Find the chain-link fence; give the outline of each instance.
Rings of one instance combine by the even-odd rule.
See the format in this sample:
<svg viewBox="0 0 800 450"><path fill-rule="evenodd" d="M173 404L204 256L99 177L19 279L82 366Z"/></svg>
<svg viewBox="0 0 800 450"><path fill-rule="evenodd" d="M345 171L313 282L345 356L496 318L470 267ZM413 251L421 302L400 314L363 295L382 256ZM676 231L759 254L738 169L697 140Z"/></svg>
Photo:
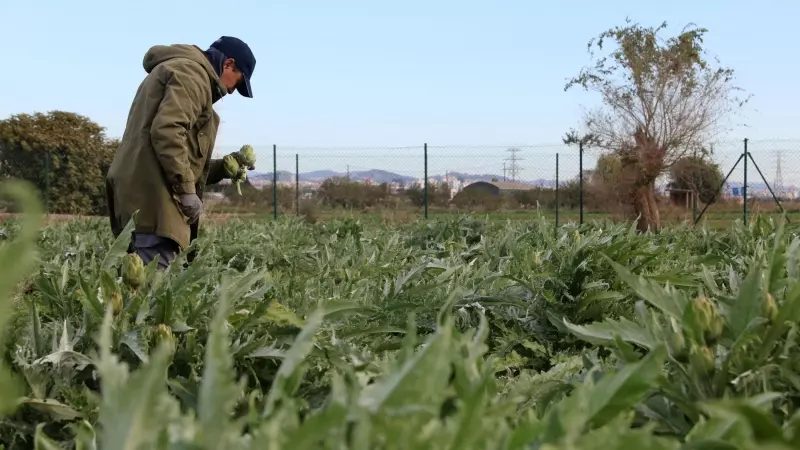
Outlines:
<svg viewBox="0 0 800 450"><path fill-rule="evenodd" d="M221 212L270 214L277 216L291 214L317 218L354 217L398 221L446 215L479 214L504 219L530 219L532 212L538 212L558 222L630 218L635 212L629 190L619 178L621 169L592 149L566 145L470 146L423 145L407 147L333 148L277 146L256 146L259 163L242 195L231 195L223 188L218 188L216 210ZM717 143L709 148L710 155L687 153L681 162L668 169L655 183L661 222L725 223L757 214L786 214L789 220L800 212L797 187L800 183L800 141L777 141L747 141L747 154L744 141ZM217 148L217 158L237 149ZM703 165L710 160L716 167Z"/></svg>
<svg viewBox="0 0 800 450"><path fill-rule="evenodd" d="M789 221L797 217L800 210L798 191L800 184L800 142L788 140L767 140L753 141L746 140L738 142L731 142L716 146L713 157L724 173L724 178L719 184L720 188L711 204L700 195L694 200L693 215L694 222L704 221L722 223L737 219L747 220L754 215L779 215Z"/></svg>
<svg viewBox="0 0 800 450"><path fill-rule="evenodd" d="M258 163L238 192L228 179L207 188L204 199L210 214L295 215L315 219L352 217L396 222L449 215L474 214L502 219L530 219L534 211L559 223L607 218L618 219L637 217L629 177L637 172L616 159L603 157L597 150L566 145L468 146L421 145L407 147L332 148L255 145ZM800 215L800 141L783 140L743 141L719 142L709 147L710 157L690 152L678 163L667 169L655 183L656 199L661 222L680 222L722 224L760 214L770 214L790 220ZM49 172L40 177L33 174L50 212L59 213L87 188L63 189L68 177L60 173L72 166L48 154L35 171ZM213 157L219 158L239 148L218 146ZM92 194L92 202L103 201L101 190ZM717 168L702 162L711 160Z"/></svg>

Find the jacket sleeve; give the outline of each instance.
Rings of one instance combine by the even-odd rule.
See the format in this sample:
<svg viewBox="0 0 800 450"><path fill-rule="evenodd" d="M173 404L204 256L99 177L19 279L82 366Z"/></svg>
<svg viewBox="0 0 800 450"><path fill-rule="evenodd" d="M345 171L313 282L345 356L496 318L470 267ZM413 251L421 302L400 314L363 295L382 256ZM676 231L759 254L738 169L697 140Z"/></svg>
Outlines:
<svg viewBox="0 0 800 450"><path fill-rule="evenodd" d="M195 193L195 178L189 162L188 130L193 126L202 110L203 91L196 77L173 69L165 75L166 79L163 97L151 125L150 134L153 147L170 186L175 194L186 194Z"/></svg>
<svg viewBox="0 0 800 450"><path fill-rule="evenodd" d="M210 163L210 167L209 172L206 183L208 185L213 185L218 183L225 178L225 172L223 166L223 161L220 157L220 159L212 159Z"/></svg>

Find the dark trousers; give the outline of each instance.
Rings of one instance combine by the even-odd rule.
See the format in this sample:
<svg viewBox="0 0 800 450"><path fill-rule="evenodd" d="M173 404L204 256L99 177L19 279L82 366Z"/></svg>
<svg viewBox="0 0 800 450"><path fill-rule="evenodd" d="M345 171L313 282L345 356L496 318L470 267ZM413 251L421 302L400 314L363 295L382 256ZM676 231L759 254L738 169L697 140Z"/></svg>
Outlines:
<svg viewBox="0 0 800 450"><path fill-rule="evenodd" d="M157 237L150 235L137 235L132 240L130 251L139 255L145 265L149 264L153 260L158 256L157 268L164 271L172 262L180 251L179 245L170 239Z"/></svg>

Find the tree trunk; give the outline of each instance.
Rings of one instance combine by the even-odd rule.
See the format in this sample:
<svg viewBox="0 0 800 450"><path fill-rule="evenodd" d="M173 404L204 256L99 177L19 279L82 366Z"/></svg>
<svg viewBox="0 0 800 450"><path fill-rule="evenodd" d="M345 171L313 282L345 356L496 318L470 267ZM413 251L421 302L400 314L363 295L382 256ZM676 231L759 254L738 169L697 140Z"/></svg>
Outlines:
<svg viewBox="0 0 800 450"><path fill-rule="evenodd" d="M656 199L655 182L664 167L664 161L667 150L666 146L657 144L644 128L638 128L634 134L634 144L621 152L621 162L625 177L623 184L627 187L626 191L630 193L630 199L635 213L638 217L637 222L637 230L641 232L654 231L659 231L661 227L660 216Z"/></svg>
<svg viewBox="0 0 800 450"><path fill-rule="evenodd" d="M637 230L641 232L654 231L658 231L661 227L659 209L656 201L655 188L655 183L651 182L644 185L639 186L635 188L633 201L634 211L638 215L637 224Z"/></svg>

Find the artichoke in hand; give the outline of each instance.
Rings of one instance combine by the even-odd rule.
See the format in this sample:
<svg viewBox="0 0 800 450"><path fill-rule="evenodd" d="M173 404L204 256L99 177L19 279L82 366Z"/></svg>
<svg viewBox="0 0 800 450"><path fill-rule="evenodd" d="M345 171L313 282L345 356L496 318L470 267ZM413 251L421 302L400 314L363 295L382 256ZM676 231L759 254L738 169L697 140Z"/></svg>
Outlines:
<svg viewBox="0 0 800 450"><path fill-rule="evenodd" d="M223 157L223 166L226 176L231 179L236 186L238 195L242 195L240 184L247 179L247 170L255 170L256 157L253 148L249 145L243 145L239 151L230 154Z"/></svg>
<svg viewBox="0 0 800 450"><path fill-rule="evenodd" d="M255 170L256 156L253 147L249 145L243 145L238 152L234 153L236 159L240 166L244 166L248 170Z"/></svg>

